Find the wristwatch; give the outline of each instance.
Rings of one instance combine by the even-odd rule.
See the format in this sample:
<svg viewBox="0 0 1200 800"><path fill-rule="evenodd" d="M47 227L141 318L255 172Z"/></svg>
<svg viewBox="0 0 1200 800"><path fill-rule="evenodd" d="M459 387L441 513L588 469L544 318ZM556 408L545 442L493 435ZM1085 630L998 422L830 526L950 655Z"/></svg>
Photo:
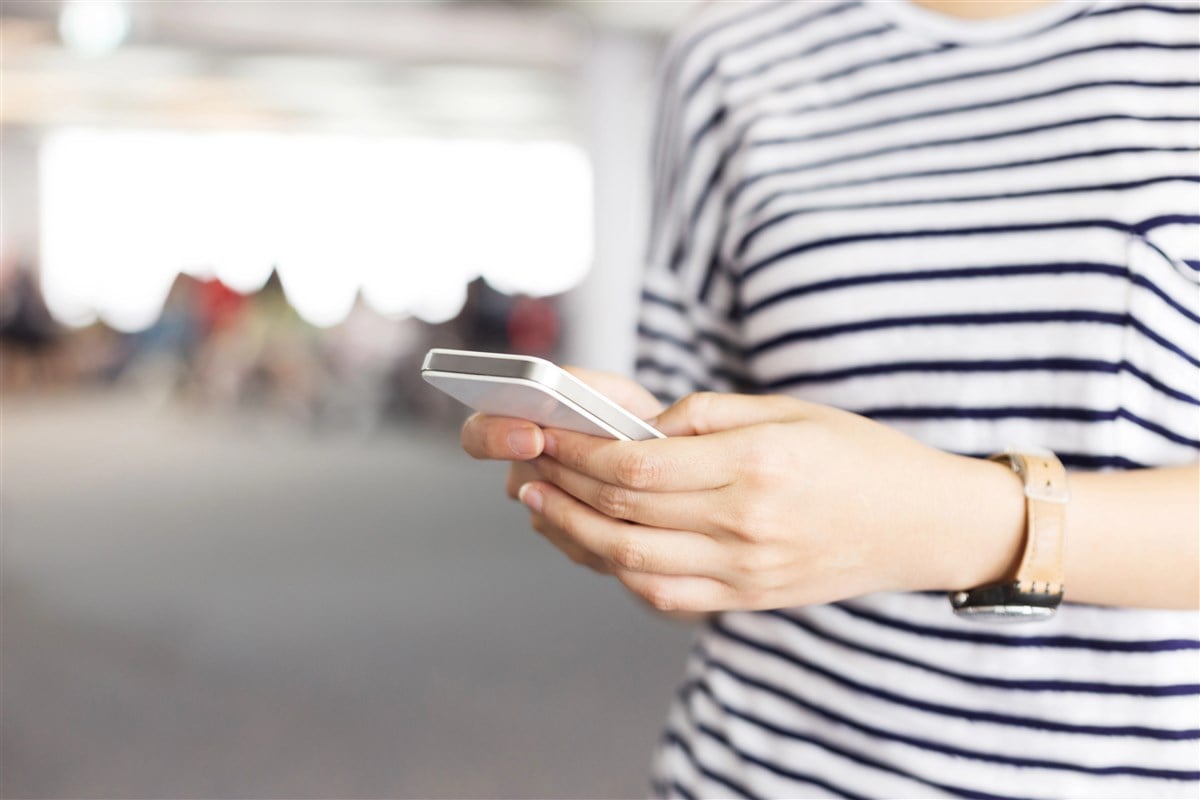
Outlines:
<svg viewBox="0 0 1200 800"><path fill-rule="evenodd" d="M1066 505L1069 498L1065 469L1058 458L1048 450L1011 449L989 459L1007 463L1023 479L1027 510L1024 554L1014 578L967 590L951 592L949 597L954 613L963 618L984 621L1033 621L1052 617L1063 598L1063 555Z"/></svg>

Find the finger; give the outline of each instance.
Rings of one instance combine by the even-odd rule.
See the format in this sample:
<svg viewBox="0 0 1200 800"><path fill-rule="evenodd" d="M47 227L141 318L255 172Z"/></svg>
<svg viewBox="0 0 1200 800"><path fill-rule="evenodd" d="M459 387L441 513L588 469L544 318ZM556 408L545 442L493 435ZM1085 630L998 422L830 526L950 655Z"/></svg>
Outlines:
<svg viewBox="0 0 1200 800"><path fill-rule="evenodd" d="M463 449L471 456L478 459L515 460L526 460L536 457L542 452L544 441L543 433L537 425L525 420L476 413L469 417L462 427L460 438Z"/></svg>
<svg viewBox="0 0 1200 800"><path fill-rule="evenodd" d="M661 413L652 423L656 428L669 437L702 435L750 425L794 419L816 412L816 407L793 398L781 395L758 396L709 392L697 392L683 398Z"/></svg>
<svg viewBox="0 0 1200 800"><path fill-rule="evenodd" d="M729 610L737 608L737 596L729 586L709 578L689 576L654 575L618 569L612 572L626 588L656 610L667 612L709 612Z"/></svg>
<svg viewBox="0 0 1200 800"><path fill-rule="evenodd" d="M625 442L558 429L543 431L543 452L571 469L606 483L641 491L664 492L696 491L724 487L737 478L740 445L735 437L719 434L709 437L691 436L633 442Z"/></svg>
<svg viewBox="0 0 1200 800"><path fill-rule="evenodd" d="M574 563L588 568L600 574L611 574L611 567L606 561L571 540L565 532L555 526L543 515L535 513L530 513L530 526L545 538L557 549Z"/></svg>
<svg viewBox="0 0 1200 800"><path fill-rule="evenodd" d="M505 490L509 498L517 500L520 486L532 480L536 480L542 476L541 472L534 466L533 462L515 462L510 465Z"/></svg>
<svg viewBox="0 0 1200 800"><path fill-rule="evenodd" d="M600 371L568 366L563 368L575 377L642 419L647 419L658 414L664 409L664 405L650 392L629 378L616 373Z"/></svg>
<svg viewBox="0 0 1200 800"><path fill-rule="evenodd" d="M532 466L536 475L549 482L608 517L657 528L679 529L713 535L726 533L729 526L720 524L725 518L723 490L714 489L692 492L651 492L632 489L601 481L571 469L550 457L542 456L527 465L522 462L521 467ZM522 472L520 476L513 475L512 479L523 477L528 473Z"/></svg>
<svg viewBox="0 0 1200 800"><path fill-rule="evenodd" d="M521 501L533 510L545 516L553 526L561 530L575 543L619 569L656 574L718 576L721 572L723 550L717 542L702 534L685 531L658 529L615 520L605 516L550 484L538 481L523 485L519 493Z"/></svg>

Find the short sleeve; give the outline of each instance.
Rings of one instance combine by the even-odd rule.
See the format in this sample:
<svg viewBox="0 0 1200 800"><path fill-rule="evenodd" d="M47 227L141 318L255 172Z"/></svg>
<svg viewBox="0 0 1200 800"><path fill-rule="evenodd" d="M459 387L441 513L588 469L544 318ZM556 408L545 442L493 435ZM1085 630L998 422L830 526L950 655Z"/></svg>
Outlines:
<svg viewBox="0 0 1200 800"><path fill-rule="evenodd" d="M722 43L763 12L760 7L718 4L675 37L659 70L657 116L653 147L652 214L638 325L637 373L639 381L667 403L700 390L735 391L746 387L736 310L736 285L722 257L722 242L728 225L726 175L732 137L726 127L725 106L719 70Z"/></svg>

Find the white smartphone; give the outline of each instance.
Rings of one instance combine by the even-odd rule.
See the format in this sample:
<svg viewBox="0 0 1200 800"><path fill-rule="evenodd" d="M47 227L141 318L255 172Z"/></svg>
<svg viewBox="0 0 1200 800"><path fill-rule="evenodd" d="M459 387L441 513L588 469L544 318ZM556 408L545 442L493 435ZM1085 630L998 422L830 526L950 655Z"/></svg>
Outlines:
<svg viewBox="0 0 1200 800"><path fill-rule="evenodd" d="M421 371L424 380L468 406L483 413L525 419L544 427L564 429L622 440L645 440L666 437L661 432L549 361L528 356L434 348L427 353Z"/></svg>

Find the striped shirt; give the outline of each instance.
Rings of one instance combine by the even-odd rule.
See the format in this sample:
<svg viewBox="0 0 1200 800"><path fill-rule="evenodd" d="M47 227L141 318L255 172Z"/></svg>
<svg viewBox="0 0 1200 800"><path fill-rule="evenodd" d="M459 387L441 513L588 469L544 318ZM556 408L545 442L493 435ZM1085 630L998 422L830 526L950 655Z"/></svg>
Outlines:
<svg viewBox="0 0 1200 800"><path fill-rule="evenodd" d="M668 402L694 390L781 392L866 414L944 451L981 456L1012 445L1048 447L1071 469L1119 469L1192 463L1200 442L1200 3L1160 2L1061 2L997 21L957 21L902 2L715 3L677 37L667 56L656 149L653 233L639 328L638 378ZM654 764L654 791L667 796L858 797L1196 797L1200 789L1200 614L1066 605L1052 621L1024 626L989 625L955 619L942 594L876 594L826 606L719 614L699 635Z"/></svg>

